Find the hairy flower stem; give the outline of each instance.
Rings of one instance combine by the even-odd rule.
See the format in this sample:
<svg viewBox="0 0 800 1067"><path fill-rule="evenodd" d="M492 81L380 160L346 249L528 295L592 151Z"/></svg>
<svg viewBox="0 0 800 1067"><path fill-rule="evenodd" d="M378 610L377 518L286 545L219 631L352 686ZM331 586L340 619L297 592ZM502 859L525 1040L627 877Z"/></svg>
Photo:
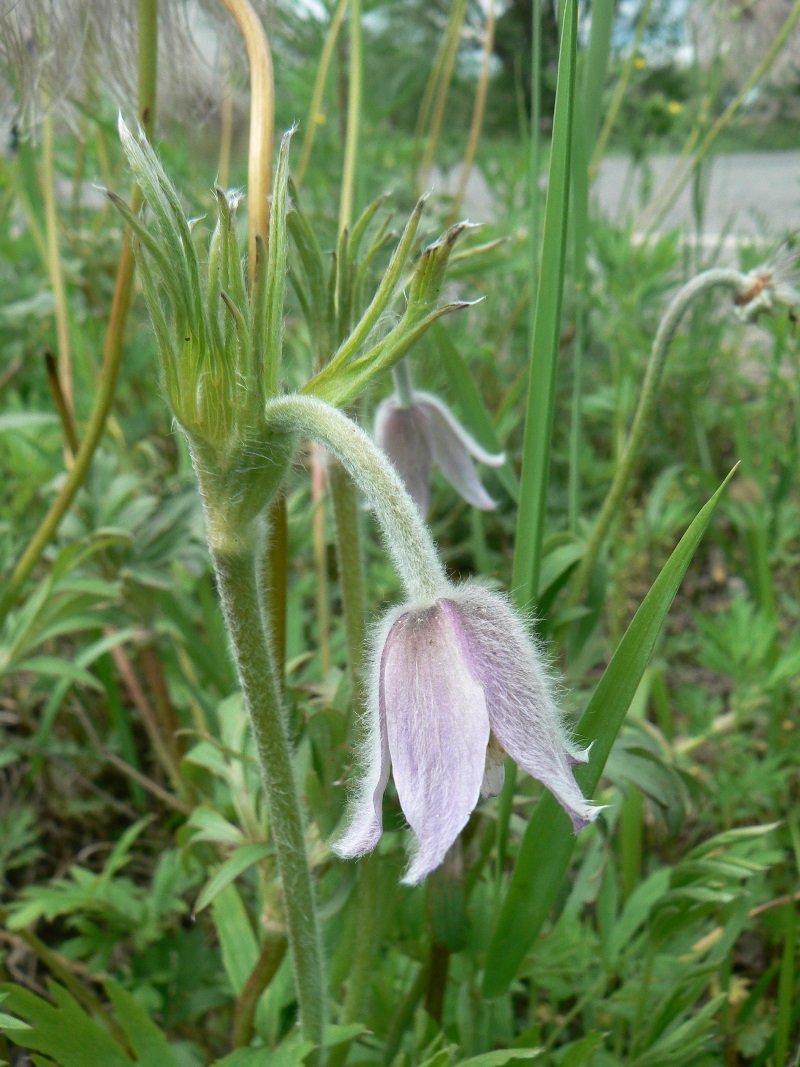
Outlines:
<svg viewBox="0 0 800 1067"><path fill-rule="evenodd" d="M322 444L337 457L371 504L383 532L387 549L411 600L433 603L450 585L428 529L393 466L365 432L346 416L328 404L311 397L291 395L269 401L265 413L269 428L277 432L296 433Z"/></svg>
<svg viewBox="0 0 800 1067"><path fill-rule="evenodd" d="M325 1019L325 990L320 939L302 819L282 698L265 624L261 584L258 580L259 540L254 529L239 541L239 550L221 551L212 547L212 558L240 681L253 734L269 809L270 824L281 880L287 930L293 960L302 1031L306 1038L321 1046Z"/></svg>
<svg viewBox="0 0 800 1067"><path fill-rule="evenodd" d="M408 357L401 360L392 367L392 377L396 395L401 407L407 409L414 406L414 395L413 384Z"/></svg>
<svg viewBox="0 0 800 1067"><path fill-rule="evenodd" d="M74 462L48 512L17 563L0 598L0 625L14 605L19 592L50 542L88 474L94 454L101 440L113 402L122 358L122 340L130 304L134 264L130 235L126 230L120 256L113 299L105 341L100 382L84 436ZM157 0L139 0L139 119L146 134L151 135L155 116L157 49ZM138 187L134 185L130 200L131 209L135 214L141 206L142 198Z"/></svg>
<svg viewBox="0 0 800 1067"><path fill-rule="evenodd" d="M582 559L574 574L566 603L567 609L576 607L584 595L609 528L622 503L651 422L663 369L670 347L684 314L698 297L712 289L720 287L731 289L737 294L745 293L752 285L752 279L739 271L723 268L714 268L698 275L683 287L669 305L660 323L653 345L632 427L614 476L613 481L594 526Z"/></svg>

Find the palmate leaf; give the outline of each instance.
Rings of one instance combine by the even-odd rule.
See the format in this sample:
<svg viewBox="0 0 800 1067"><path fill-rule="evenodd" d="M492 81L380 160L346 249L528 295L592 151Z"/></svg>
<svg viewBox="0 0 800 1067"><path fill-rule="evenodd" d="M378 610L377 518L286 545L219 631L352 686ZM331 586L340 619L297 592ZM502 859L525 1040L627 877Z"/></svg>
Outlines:
<svg viewBox="0 0 800 1067"><path fill-rule="evenodd" d="M700 511L675 549L648 593L625 634L595 691L577 728L577 736L593 745L589 764L576 770L576 777L586 796L594 793L615 739L648 663L668 611L731 474ZM525 955L537 937L554 901L568 866L575 841L569 818L548 792L538 804L525 832L507 895L494 930L487 956L483 990L487 996L498 996L507 989Z"/></svg>
<svg viewBox="0 0 800 1067"><path fill-rule="evenodd" d="M41 1062L52 1062L60 1067L176 1067L177 1062L165 1035L149 1016L145 1007L133 996L112 980L106 980L104 987L129 1046L135 1056L135 1061L100 1023L92 1019L65 988L50 982L49 991L55 1003L51 1003L17 986L6 986L9 1007L28 1020L27 1024L16 1023L11 1039L21 1047L45 1053L50 1059Z"/></svg>
<svg viewBox="0 0 800 1067"><path fill-rule="evenodd" d="M7 1006L31 1025L31 1030L15 1032L13 1038L16 1045L48 1055L61 1067L134 1067L134 1063L103 1026L88 1016L84 1010L65 988L51 982L48 987L53 1004L19 987L13 986L3 987L8 994ZM163 1067L171 1067L167 1059Z"/></svg>

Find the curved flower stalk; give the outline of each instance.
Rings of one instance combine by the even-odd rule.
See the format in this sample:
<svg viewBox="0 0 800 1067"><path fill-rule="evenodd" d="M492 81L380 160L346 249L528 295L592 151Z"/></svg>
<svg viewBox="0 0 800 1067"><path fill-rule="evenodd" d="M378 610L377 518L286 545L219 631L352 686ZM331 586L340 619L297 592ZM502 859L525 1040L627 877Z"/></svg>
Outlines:
<svg viewBox="0 0 800 1067"><path fill-rule="evenodd" d="M786 307L793 316L800 312L800 296L793 271L796 256L779 250L762 265L747 273L731 268L712 268L697 275L684 285L672 299L661 320L650 353L632 425L611 485L592 529L583 555L573 575L565 604L567 610L577 606L584 595L610 526L622 503L644 442L649 431L663 371L672 342L686 312L697 299L712 289L723 288L732 292L734 308L745 321L754 320L761 312L771 312L778 306Z"/></svg>
<svg viewBox="0 0 800 1067"><path fill-rule="evenodd" d="M381 803L392 767L401 805L417 840L404 882L415 885L440 864L481 797L496 795L503 783L502 750L550 790L570 815L576 831L593 821L600 810L584 798L572 774L572 765L586 762L589 755L571 740L553 694L553 686L542 655L527 633L525 625L504 598L477 585L454 586L448 581L418 510L390 463L361 429L334 408L313 399L291 395L268 403L265 415L272 430L300 434L318 441L336 455L368 498L381 527L387 547L406 588L408 602L390 612L375 631L366 712L368 726L363 755L364 770L350 814L348 828L332 848L342 859L364 855L375 847L382 833Z"/></svg>
<svg viewBox="0 0 800 1067"><path fill-rule="evenodd" d="M495 503L482 485L473 460L495 467L502 466L506 455L487 453L456 419L446 405L432 394L413 390L408 404L396 392L379 405L375 418L374 437L380 448L389 456L422 514L426 515L429 505L433 468L438 466L447 480L466 502L481 510L490 511L495 508Z"/></svg>

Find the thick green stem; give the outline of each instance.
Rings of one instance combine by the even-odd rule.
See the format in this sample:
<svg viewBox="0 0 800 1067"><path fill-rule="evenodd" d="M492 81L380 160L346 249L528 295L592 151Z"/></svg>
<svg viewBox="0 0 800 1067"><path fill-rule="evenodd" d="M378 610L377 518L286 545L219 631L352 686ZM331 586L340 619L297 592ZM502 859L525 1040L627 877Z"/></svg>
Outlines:
<svg viewBox="0 0 800 1067"><path fill-rule="evenodd" d="M74 462L46 516L17 563L0 599L0 625L13 606L20 590L38 562L87 476L95 452L102 437L115 394L122 356L122 340L130 304L134 264L129 232L125 231L103 355L103 364L98 390L82 443ZM157 51L157 0L139 0L139 95L138 106L140 123L148 136L152 133L155 111ZM138 187L134 186L130 202L131 212L138 212L142 199Z"/></svg>
<svg viewBox="0 0 800 1067"><path fill-rule="evenodd" d="M577 606L584 594L611 523L622 503L647 433L652 427L652 418L663 369L672 341L684 315L694 300L710 289L721 287L730 289L737 293L744 293L752 287L752 278L734 269L716 268L700 274L684 286L670 304L661 321L653 345L632 427L610 488L593 529L584 554L573 578L566 605L568 609Z"/></svg>
<svg viewBox="0 0 800 1067"><path fill-rule="evenodd" d="M213 562L243 694L254 737L268 805L271 831L280 873L288 936L292 954L303 1035L321 1047L325 1018L325 990L320 939L302 819L283 704L265 624L261 584L258 580L257 551L259 545L255 530L250 530L250 536L241 538L242 551L229 553L212 549Z"/></svg>

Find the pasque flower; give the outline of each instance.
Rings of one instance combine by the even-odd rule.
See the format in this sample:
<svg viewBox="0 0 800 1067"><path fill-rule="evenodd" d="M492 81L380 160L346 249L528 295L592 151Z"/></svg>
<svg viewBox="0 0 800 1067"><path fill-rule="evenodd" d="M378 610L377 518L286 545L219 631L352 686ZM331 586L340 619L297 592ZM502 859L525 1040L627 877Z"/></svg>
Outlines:
<svg viewBox="0 0 800 1067"><path fill-rule="evenodd" d="M496 455L486 452L460 424L446 406L434 395L414 390L408 403L404 403L398 395L394 394L382 402L377 410L374 431L375 440L392 461L421 513L425 515L429 507L431 480L434 466L438 466L447 480L468 503L481 510L494 510L495 504L479 480L473 459L491 466L500 466L506 461L503 454Z"/></svg>
<svg viewBox="0 0 800 1067"><path fill-rule="evenodd" d="M589 757L569 736L553 694L553 686L541 654L505 598L475 585L448 589L430 604L407 604L390 612L376 634L368 708L369 730L365 754L366 766L344 835L332 847L341 858L354 858L374 849L382 833L382 798L392 769L400 803L418 842L404 881L414 885L439 866L481 797L497 795L503 785L502 750L551 791L571 818L576 832L595 819L600 810L583 797L571 769Z"/></svg>

